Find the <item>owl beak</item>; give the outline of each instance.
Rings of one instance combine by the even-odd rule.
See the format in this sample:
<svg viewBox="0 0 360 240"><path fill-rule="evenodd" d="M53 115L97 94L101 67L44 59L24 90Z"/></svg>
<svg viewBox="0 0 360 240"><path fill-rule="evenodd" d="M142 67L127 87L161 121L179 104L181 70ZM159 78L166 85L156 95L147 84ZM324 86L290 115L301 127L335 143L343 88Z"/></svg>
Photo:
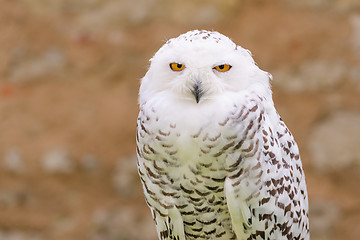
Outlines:
<svg viewBox="0 0 360 240"><path fill-rule="evenodd" d="M192 93L195 97L196 102L199 103L201 96L202 98L203 92L203 91L201 87L201 83L200 82L196 82L192 90L191 91Z"/></svg>

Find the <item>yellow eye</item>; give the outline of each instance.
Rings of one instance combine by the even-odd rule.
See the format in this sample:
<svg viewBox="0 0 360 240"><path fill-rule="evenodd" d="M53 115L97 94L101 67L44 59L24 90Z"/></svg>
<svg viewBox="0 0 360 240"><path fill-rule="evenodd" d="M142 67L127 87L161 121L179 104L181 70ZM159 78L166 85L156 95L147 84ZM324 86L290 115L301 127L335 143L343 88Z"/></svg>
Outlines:
<svg viewBox="0 0 360 240"><path fill-rule="evenodd" d="M180 71L184 69L185 67L185 65L178 63L172 63L171 62L170 67L173 71Z"/></svg>
<svg viewBox="0 0 360 240"><path fill-rule="evenodd" d="M231 69L232 66L227 64L221 64L223 65L219 65L215 67L214 68L214 69L220 72L225 72Z"/></svg>

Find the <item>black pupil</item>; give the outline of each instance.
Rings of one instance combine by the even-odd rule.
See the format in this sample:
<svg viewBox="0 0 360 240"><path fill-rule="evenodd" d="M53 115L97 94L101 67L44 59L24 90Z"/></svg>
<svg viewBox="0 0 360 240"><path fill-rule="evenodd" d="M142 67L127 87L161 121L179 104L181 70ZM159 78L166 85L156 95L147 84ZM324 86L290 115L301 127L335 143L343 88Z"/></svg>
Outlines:
<svg viewBox="0 0 360 240"><path fill-rule="evenodd" d="M182 66L182 64L177 64L177 68L181 68Z"/></svg>
<svg viewBox="0 0 360 240"><path fill-rule="evenodd" d="M224 69L225 66L223 65L219 65L219 69Z"/></svg>

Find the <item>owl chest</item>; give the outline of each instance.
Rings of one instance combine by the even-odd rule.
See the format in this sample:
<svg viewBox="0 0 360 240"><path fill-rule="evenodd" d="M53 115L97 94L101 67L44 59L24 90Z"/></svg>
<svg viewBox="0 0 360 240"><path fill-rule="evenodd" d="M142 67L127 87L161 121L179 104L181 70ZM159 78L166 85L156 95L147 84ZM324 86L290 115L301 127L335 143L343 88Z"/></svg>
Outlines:
<svg viewBox="0 0 360 240"><path fill-rule="evenodd" d="M225 168L225 160L222 156L215 157L213 153L204 153L200 150L205 146L195 141L191 144L173 149L177 152L172 155L165 154L155 161L157 169L154 169L157 175L161 176L161 181L162 185L157 192L158 198L157 203L161 206L175 206L181 214L182 219L185 223L184 228L185 232L200 239L217 239L216 235L228 236L232 236L231 224L229 220L229 215L224 194L224 181L228 174ZM202 228L201 232L197 231Z"/></svg>
<svg viewBox="0 0 360 240"><path fill-rule="evenodd" d="M233 164L234 156L239 154L236 148L236 146L241 140L237 134L238 130L233 128L225 127L220 124L223 122L212 121L208 121L207 124L198 124L181 123L178 121L165 121L152 116L143 115L138 122L138 151L145 162L152 162L153 167L150 168L166 182L170 181L175 183L181 180L186 181L190 178L192 182L196 181L198 186L199 185L215 181L211 179L225 179L227 165Z"/></svg>
<svg viewBox="0 0 360 240"><path fill-rule="evenodd" d="M201 207L202 204L209 203L218 204L222 207L224 200L223 188L225 179L228 173L226 170L226 160L231 151L221 154L218 153L224 151L220 148L218 143L222 141L222 134L219 132L212 132L206 133L207 128L194 133L179 132L167 133L160 133L153 137L154 141L151 147L153 150L151 159L153 159L148 170L153 171L154 175L158 176L161 183L161 189L165 189L164 193L174 194L168 198L180 202L190 202L199 211L211 211L207 208Z"/></svg>
<svg viewBox="0 0 360 240"><path fill-rule="evenodd" d="M156 161L167 169L176 169L178 173L177 175L188 172L195 175L206 174L211 171L215 172L224 170L225 163L227 154L231 153L231 151L226 152L221 148L223 140L223 134L219 131L209 130L200 128L197 132L175 132L173 133L169 132L164 134L160 129L157 135L153 137L153 146L157 156Z"/></svg>

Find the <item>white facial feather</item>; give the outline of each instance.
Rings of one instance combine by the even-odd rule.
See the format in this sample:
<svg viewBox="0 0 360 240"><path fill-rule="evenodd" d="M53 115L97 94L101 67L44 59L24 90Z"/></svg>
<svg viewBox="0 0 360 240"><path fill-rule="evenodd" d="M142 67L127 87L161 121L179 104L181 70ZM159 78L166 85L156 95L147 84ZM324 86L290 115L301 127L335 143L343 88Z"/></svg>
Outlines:
<svg viewBox="0 0 360 240"><path fill-rule="evenodd" d="M203 94L198 104L206 104L207 100L222 98L228 94L237 93L254 89L258 92L270 98L271 94L269 84L269 74L258 68L251 56L250 51L246 50L232 42L229 38L217 32L211 32L194 30L169 40L158 51L151 60L151 65L146 75L142 80L140 91L140 104L157 95L162 96L167 95L167 100L176 99L176 102L183 101L196 103L194 96L192 92L194 88L195 84L199 84ZM168 66L172 63L177 63L182 64L186 67L181 71L175 72ZM226 72L219 72L213 68L223 64L227 64L231 65L231 69Z"/></svg>

